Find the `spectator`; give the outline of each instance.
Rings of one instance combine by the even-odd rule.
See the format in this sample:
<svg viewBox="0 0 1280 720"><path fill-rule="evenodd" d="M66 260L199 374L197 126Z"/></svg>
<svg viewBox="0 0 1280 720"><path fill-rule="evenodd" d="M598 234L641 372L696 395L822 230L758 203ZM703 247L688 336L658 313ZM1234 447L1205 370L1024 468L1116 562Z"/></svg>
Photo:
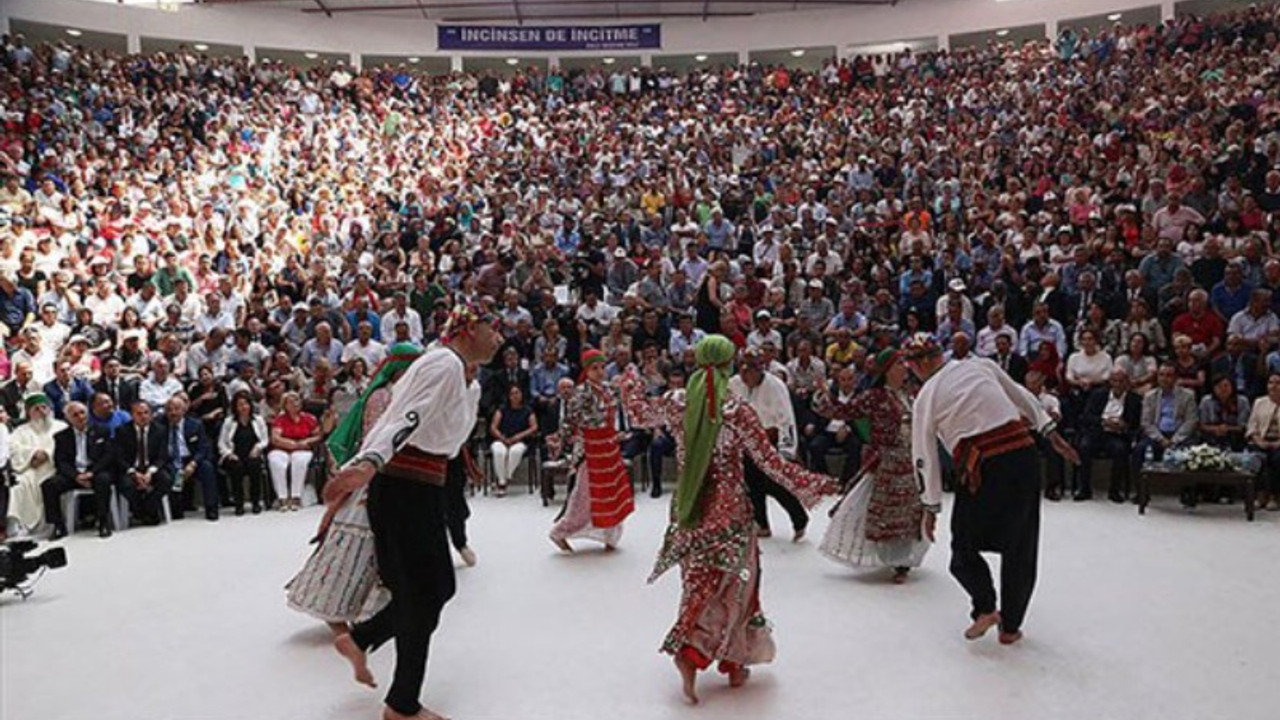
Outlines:
<svg viewBox="0 0 1280 720"><path fill-rule="evenodd" d="M282 411L277 414L271 422L271 449L268 455L268 465L277 500L277 509L283 511L300 510L302 489L306 482L315 444L321 439L319 421L311 414L303 411L301 396L294 392L285 392L281 399Z"/></svg>
<svg viewBox="0 0 1280 720"><path fill-rule="evenodd" d="M497 497L504 497L509 483L528 449L527 441L538 434L538 420L531 407L525 403L523 390L517 384L509 387L506 401L495 413L490 424L490 433L493 438L491 448L497 485Z"/></svg>

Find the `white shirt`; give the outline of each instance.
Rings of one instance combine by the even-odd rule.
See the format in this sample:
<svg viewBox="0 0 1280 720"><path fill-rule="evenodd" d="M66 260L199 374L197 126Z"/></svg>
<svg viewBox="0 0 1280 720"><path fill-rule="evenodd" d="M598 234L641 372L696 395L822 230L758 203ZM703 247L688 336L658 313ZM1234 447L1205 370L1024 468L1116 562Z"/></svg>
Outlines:
<svg viewBox="0 0 1280 720"><path fill-rule="evenodd" d="M342 356L342 364L347 364L356 358L362 359L367 369L372 369L377 367L387 355L387 349L385 345L371 339L364 345L358 338L348 343L344 348Z"/></svg>
<svg viewBox="0 0 1280 720"><path fill-rule="evenodd" d="M426 453L454 457L471 434L476 422L478 411L477 393L468 391L463 360L455 351L443 346L434 346L413 363L396 383L392 401L374 426L367 434L355 459L373 462L379 468L393 456L398 448L408 444Z"/></svg>
<svg viewBox="0 0 1280 720"><path fill-rule="evenodd" d="M423 337L423 327L420 314L412 308L406 307L404 315L401 315L393 308L385 313L380 320L380 332L382 340L389 341L395 337L395 326L402 321L406 323L408 328L408 337L412 343L421 344Z"/></svg>
<svg viewBox="0 0 1280 720"><path fill-rule="evenodd" d="M1052 419L1032 393L1015 382L992 361L976 358L971 361L945 364L924 384L913 405L912 455L922 489L922 503L932 506L940 505L942 497L942 474L937 444L940 438L948 453L952 452L962 439L978 435L1023 417L1031 420L1034 428L1041 430L1052 424Z"/></svg>
<svg viewBox="0 0 1280 720"><path fill-rule="evenodd" d="M786 384L776 376L764 371L761 383L754 388L749 388L739 375L734 375L729 381L728 385L730 393L747 402L758 415L764 429L777 429L779 438L779 452L788 457L794 457L796 446L796 432L794 411Z"/></svg>

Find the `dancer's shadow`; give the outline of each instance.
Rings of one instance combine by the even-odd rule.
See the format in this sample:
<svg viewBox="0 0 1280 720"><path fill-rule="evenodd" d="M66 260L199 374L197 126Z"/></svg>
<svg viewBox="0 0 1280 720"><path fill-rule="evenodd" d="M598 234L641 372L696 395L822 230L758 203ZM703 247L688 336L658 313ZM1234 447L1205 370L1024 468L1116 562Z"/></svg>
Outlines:
<svg viewBox="0 0 1280 720"><path fill-rule="evenodd" d="M332 646L334 636L327 626L320 623L295 632L287 638L286 643L293 645L298 645L310 647L327 647Z"/></svg>

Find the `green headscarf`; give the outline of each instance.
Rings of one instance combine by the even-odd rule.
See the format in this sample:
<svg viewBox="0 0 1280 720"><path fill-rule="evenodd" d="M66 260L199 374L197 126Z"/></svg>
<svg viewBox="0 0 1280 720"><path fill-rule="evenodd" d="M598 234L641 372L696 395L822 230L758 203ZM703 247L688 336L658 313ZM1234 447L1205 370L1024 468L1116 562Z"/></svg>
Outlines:
<svg viewBox="0 0 1280 720"><path fill-rule="evenodd" d="M375 390L388 384L396 375L409 367L424 352L417 345L410 343L398 343L389 348L387 356L378 367L374 376L366 389L345 415L329 437L326 444L335 463L339 467L346 463L359 450L363 437L364 411L368 399Z"/></svg>
<svg viewBox="0 0 1280 720"><path fill-rule="evenodd" d="M723 420L723 404L728 391L729 365L736 353L735 345L725 336L716 334L705 337L695 347L695 358L699 368L690 378L687 385L684 425L684 464L675 495L676 520L680 526L688 527L698 519L698 503Z"/></svg>

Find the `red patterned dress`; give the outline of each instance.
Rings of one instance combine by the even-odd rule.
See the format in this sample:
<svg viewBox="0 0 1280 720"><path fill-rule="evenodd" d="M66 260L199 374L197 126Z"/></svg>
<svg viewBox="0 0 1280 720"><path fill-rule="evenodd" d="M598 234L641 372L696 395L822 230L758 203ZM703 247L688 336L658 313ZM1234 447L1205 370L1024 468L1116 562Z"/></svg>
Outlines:
<svg viewBox="0 0 1280 720"><path fill-rule="evenodd" d="M723 404L723 422L700 500L700 518L695 527L680 527L673 519L666 532L664 544L648 582L652 582L676 564L681 568L682 596L678 619L662 644L662 652L683 655L699 668L706 668L713 661L742 665L766 663L774 657L774 644L759 603L759 550L753 511L743 473L743 454L749 456L768 476L791 491L808 508L837 487L834 480L783 460L770 441L755 412L746 403L730 397ZM683 391L674 391L658 399L645 398L643 381L632 369L620 381L624 406L634 427L668 427L677 443L677 463L684 466L683 428L685 407Z"/></svg>
<svg viewBox="0 0 1280 720"><path fill-rule="evenodd" d="M911 402L904 392L884 387L868 389L836 412L834 418L849 422L865 418L870 423L870 443L863 451L863 477L836 507L819 549L826 556L838 562L856 567L918 567L930 544L922 538L923 506L920 499L921 490L913 472L911 453Z"/></svg>
<svg viewBox="0 0 1280 720"><path fill-rule="evenodd" d="M621 536L623 520L635 509L629 474L623 463L616 422L618 410L617 402L610 388L586 382L577 391L570 402L559 431L564 447L571 443L577 474L563 513L549 533L554 540L582 538L601 542L611 547L616 545Z"/></svg>

